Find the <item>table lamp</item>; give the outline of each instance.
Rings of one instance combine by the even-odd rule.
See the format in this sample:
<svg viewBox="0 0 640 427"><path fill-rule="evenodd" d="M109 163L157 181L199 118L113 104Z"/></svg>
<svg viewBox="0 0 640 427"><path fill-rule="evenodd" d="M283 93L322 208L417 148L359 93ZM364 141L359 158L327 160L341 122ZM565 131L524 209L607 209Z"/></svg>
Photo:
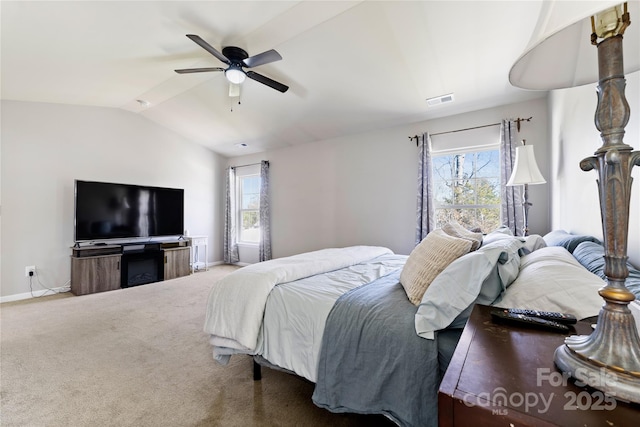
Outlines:
<svg viewBox="0 0 640 427"><path fill-rule="evenodd" d="M631 171L634 165L640 165L640 153L623 142L624 129L629 120L630 110L625 94L625 74L640 70L640 55L638 25L631 25L631 17L640 18L638 0L625 3L613 1L545 1L533 38L525 52L512 67L509 78L513 85L527 89L544 90L572 87L597 82L597 105L595 115L595 126L600 131L603 144L593 155L579 162L583 171L596 170L604 240L606 285L598 291L604 300L595 329L591 335L566 337L564 344L556 349L554 360L557 367L580 381L621 400L640 403L640 337L628 304L636 298L624 285L628 276L627 261L627 245L631 188ZM623 35L626 56L623 60Z"/></svg>
<svg viewBox="0 0 640 427"><path fill-rule="evenodd" d="M524 189L523 195L524 199L523 203L524 221L523 236L528 236L528 219L529 208L533 205L528 200L528 186L530 185L547 183L540 172L535 157L534 151L532 145L526 145L526 141L522 140L523 145L516 148L515 166L509 180L506 185L508 186L523 185Z"/></svg>

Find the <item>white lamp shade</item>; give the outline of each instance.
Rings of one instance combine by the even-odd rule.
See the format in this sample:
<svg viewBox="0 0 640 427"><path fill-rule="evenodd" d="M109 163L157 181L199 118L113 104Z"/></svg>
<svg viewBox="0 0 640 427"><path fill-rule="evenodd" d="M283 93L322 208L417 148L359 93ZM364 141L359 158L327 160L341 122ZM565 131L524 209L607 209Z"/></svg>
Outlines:
<svg viewBox="0 0 640 427"><path fill-rule="evenodd" d="M506 185L510 186L528 184L542 184L546 182L540 171L536 162L534 151L532 145L521 146L516 147L516 153L515 166L508 182Z"/></svg>
<svg viewBox="0 0 640 427"><path fill-rule="evenodd" d="M604 10L623 3L622 1L578 1L552 0L545 1L542 7L537 26L528 46L512 67L509 74L509 81L516 87L535 90L546 90L572 87L598 82L598 72L597 47L591 44L591 16ZM624 71L628 74L640 69L640 13L639 0L627 1L632 23L624 32L623 39Z"/></svg>
<svg viewBox="0 0 640 427"><path fill-rule="evenodd" d="M244 72L240 69L236 67L232 66L225 71L225 75L229 82L235 84L240 84L245 81L246 76Z"/></svg>

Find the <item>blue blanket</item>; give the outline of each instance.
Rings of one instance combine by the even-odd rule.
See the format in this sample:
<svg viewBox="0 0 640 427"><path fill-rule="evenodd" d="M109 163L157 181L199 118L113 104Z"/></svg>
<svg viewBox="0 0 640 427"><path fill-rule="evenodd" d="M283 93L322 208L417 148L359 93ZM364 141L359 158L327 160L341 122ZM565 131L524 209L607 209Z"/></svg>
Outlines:
<svg viewBox="0 0 640 427"><path fill-rule="evenodd" d="M605 264L604 254L605 250L603 246L599 244L590 242L583 242L577 246L573 253L574 257L588 270L606 281L607 278L604 272ZM640 270L635 268L631 263L627 262L629 274L625 282L626 288L635 295L637 300L640 300Z"/></svg>
<svg viewBox="0 0 640 427"><path fill-rule="evenodd" d="M319 361L318 378L313 396L314 404L334 412L346 412L366 414L383 414L403 426L437 426L437 393L441 377L438 360L438 336L433 340L423 339L416 334L414 320L417 308L408 299L399 281L399 271L348 292L338 299L327 318Z"/></svg>

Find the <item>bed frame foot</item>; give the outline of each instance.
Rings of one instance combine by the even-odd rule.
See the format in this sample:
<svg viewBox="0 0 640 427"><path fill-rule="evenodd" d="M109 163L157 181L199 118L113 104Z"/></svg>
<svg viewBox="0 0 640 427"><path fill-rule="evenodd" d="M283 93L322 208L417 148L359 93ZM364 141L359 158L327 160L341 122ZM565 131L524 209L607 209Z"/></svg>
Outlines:
<svg viewBox="0 0 640 427"><path fill-rule="evenodd" d="M253 363L253 377L254 381L258 381L261 380L261 365L254 360Z"/></svg>

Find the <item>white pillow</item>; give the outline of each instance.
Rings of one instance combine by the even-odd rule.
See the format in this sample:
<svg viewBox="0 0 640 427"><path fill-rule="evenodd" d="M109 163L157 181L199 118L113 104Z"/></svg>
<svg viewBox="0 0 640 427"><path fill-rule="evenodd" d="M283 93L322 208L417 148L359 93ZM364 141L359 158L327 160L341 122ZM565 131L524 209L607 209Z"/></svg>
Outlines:
<svg viewBox="0 0 640 427"><path fill-rule="evenodd" d="M415 305L419 304L426 290L432 282L451 262L470 251L472 244L471 240L450 236L441 229L436 229L428 234L413 250L407 259L400 276L400 281L410 301Z"/></svg>
<svg viewBox="0 0 640 427"><path fill-rule="evenodd" d="M604 302L598 293L599 289L605 285L604 281L584 268L564 247L556 246L551 246L538 249L531 253L522 257L519 274L515 281L508 287L502 299L493 305L505 308L523 308L544 311L553 311L573 314L579 319L598 315Z"/></svg>

